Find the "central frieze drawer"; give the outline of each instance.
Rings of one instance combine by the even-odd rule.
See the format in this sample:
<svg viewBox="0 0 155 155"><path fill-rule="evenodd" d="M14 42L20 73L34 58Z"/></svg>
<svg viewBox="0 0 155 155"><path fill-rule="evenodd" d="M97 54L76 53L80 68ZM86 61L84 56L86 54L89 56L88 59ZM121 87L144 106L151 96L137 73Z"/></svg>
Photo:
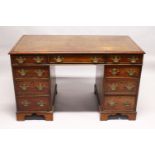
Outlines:
<svg viewBox="0 0 155 155"><path fill-rule="evenodd" d="M79 64L84 63L104 63L104 59L103 55L93 55L87 54L89 55L85 54L81 55L82 54L73 55L75 54L70 54L68 55L50 55L49 58L49 63L59 63L57 64L62 63L81 63Z"/></svg>
<svg viewBox="0 0 155 155"><path fill-rule="evenodd" d="M18 97L17 100L17 107L19 111L47 111L51 110L50 100L48 96L46 97L38 96L40 97L36 97L32 96L34 97Z"/></svg>
<svg viewBox="0 0 155 155"><path fill-rule="evenodd" d="M109 79L105 79L104 83L105 87L104 85L105 91L104 89L105 93L110 94L128 94L135 95L137 93L138 85L138 79L126 79L122 78L124 79L118 78L120 79L107 78Z"/></svg>
<svg viewBox="0 0 155 155"><path fill-rule="evenodd" d="M49 81L47 80L16 80L16 89L17 95L29 94L32 95L49 94L50 89L49 86Z"/></svg>

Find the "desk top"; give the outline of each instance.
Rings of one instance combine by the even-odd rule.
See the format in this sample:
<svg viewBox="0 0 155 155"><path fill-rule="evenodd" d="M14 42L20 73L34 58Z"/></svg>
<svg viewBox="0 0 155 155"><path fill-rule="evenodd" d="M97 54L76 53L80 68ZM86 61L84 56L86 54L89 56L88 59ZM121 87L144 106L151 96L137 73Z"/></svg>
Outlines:
<svg viewBox="0 0 155 155"><path fill-rule="evenodd" d="M142 49L136 45L130 37L126 36L116 36L86 35L23 35L11 51L10 54L55 54L59 53L68 54L89 54L94 53L105 54L112 53L117 54L121 53L126 54L124 53L131 54L142 54L144 53Z"/></svg>

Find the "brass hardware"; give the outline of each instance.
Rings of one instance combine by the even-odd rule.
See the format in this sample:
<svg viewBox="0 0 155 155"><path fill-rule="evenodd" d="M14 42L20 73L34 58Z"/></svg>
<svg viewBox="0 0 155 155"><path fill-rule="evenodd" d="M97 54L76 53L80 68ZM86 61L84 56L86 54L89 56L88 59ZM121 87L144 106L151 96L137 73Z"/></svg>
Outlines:
<svg viewBox="0 0 155 155"><path fill-rule="evenodd" d="M110 86L112 91L115 91L116 90L118 85L114 83L113 82Z"/></svg>
<svg viewBox="0 0 155 155"><path fill-rule="evenodd" d="M114 68L110 71L112 75L117 75L117 74L119 71L119 69Z"/></svg>
<svg viewBox="0 0 155 155"><path fill-rule="evenodd" d="M124 87L128 88L126 89L130 91L135 87L133 84L129 84Z"/></svg>
<svg viewBox="0 0 155 155"><path fill-rule="evenodd" d="M116 104L116 102L112 101L110 101L109 104L111 106L115 106Z"/></svg>
<svg viewBox="0 0 155 155"><path fill-rule="evenodd" d="M127 58L130 60L130 63L136 63L138 59L137 57L133 56L131 58Z"/></svg>
<svg viewBox="0 0 155 155"><path fill-rule="evenodd" d="M46 87L41 83L40 83L35 87L40 91L41 91Z"/></svg>
<svg viewBox="0 0 155 155"><path fill-rule="evenodd" d="M30 103L26 100L23 100L21 103L22 105L26 107L29 106Z"/></svg>
<svg viewBox="0 0 155 155"><path fill-rule="evenodd" d="M54 58L57 63L62 63L64 58L62 56L58 56Z"/></svg>
<svg viewBox="0 0 155 155"><path fill-rule="evenodd" d="M27 58L20 57L16 58L16 59L19 64L23 64L26 59Z"/></svg>
<svg viewBox="0 0 155 155"><path fill-rule="evenodd" d="M42 62L44 58L37 56L32 59L34 59L36 63L41 63Z"/></svg>
<svg viewBox="0 0 155 155"><path fill-rule="evenodd" d="M29 86L27 84L23 83L23 84L19 86L23 91L26 91Z"/></svg>
<svg viewBox="0 0 155 155"><path fill-rule="evenodd" d="M42 107L46 104L42 101L38 101L40 102L37 102L37 105L41 107Z"/></svg>
<svg viewBox="0 0 155 155"><path fill-rule="evenodd" d="M21 76L25 76L27 72L26 70L22 69L20 70L18 70L18 72Z"/></svg>
<svg viewBox="0 0 155 155"><path fill-rule="evenodd" d="M132 69L131 69L127 71L128 75L130 76L134 76L134 75L136 71Z"/></svg>
<svg viewBox="0 0 155 155"><path fill-rule="evenodd" d="M36 70L35 69L35 73L36 73L38 77L41 77L45 71L44 71L40 69Z"/></svg>
<svg viewBox="0 0 155 155"><path fill-rule="evenodd" d="M113 63L119 63L120 59L121 59L120 56L113 56L112 59Z"/></svg>
<svg viewBox="0 0 155 155"><path fill-rule="evenodd" d="M123 105L127 107L130 105L128 102L124 102Z"/></svg>
<svg viewBox="0 0 155 155"><path fill-rule="evenodd" d="M98 63L98 59L95 55L94 57L91 58L93 59L91 59L93 63Z"/></svg>

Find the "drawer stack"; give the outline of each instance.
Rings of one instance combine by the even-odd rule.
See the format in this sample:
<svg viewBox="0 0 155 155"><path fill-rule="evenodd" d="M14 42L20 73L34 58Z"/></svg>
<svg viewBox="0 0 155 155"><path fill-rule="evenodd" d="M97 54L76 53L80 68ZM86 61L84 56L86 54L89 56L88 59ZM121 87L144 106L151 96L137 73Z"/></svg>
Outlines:
<svg viewBox="0 0 155 155"><path fill-rule="evenodd" d="M24 120L26 115L38 114L39 115L45 115L45 120L46 118L46 113L52 111L51 97L50 78L50 73L49 66L42 64L46 64L47 60L46 61L47 58L43 56L12 56L12 64L14 79L15 90L16 94L17 110L17 119L20 120Z"/></svg>
<svg viewBox="0 0 155 155"><path fill-rule="evenodd" d="M106 62L104 70L103 85L103 99L101 105L101 120L107 120L110 115L113 115L120 114L128 116L128 120L132 120L136 119L136 108L138 91L141 72L142 62L142 55L110 55L108 56L107 57Z"/></svg>

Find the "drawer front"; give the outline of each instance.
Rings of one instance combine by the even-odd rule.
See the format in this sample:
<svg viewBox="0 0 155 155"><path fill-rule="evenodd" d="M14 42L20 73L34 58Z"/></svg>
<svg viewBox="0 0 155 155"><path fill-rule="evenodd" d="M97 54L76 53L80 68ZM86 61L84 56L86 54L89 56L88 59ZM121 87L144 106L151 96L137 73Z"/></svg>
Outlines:
<svg viewBox="0 0 155 155"><path fill-rule="evenodd" d="M17 100L17 107L19 111L48 111L52 108L49 107L51 107L50 105L50 101L49 97L18 97Z"/></svg>
<svg viewBox="0 0 155 155"><path fill-rule="evenodd" d="M17 95L23 95L28 94L33 95L31 94L36 95L49 94L50 89L49 86L49 81L47 80L16 80L16 89Z"/></svg>
<svg viewBox="0 0 155 155"><path fill-rule="evenodd" d="M37 55L30 55L32 56L28 55L21 55L17 56L13 56L11 57L12 59L12 63L15 64L23 65L26 64L46 64L48 59L48 57L47 56Z"/></svg>
<svg viewBox="0 0 155 155"><path fill-rule="evenodd" d="M49 71L49 67L27 67L23 66L25 67L14 67L13 69L15 77L16 78L48 78L50 75Z"/></svg>
<svg viewBox="0 0 155 155"><path fill-rule="evenodd" d="M106 78L104 82L105 88L104 86L105 90L105 93L112 94L128 94L135 95L137 93L138 85L138 80L136 79L117 79L119 78L115 79L109 78L107 80Z"/></svg>
<svg viewBox="0 0 155 155"><path fill-rule="evenodd" d="M119 54L121 55L117 55L111 54L113 55L107 55L106 59L106 63L113 64L120 64L118 63L123 64L142 64L142 55L123 55Z"/></svg>
<svg viewBox="0 0 155 155"><path fill-rule="evenodd" d="M138 77L136 78L140 77L141 71L141 66L124 66L118 65L120 66L116 65L106 65L105 68L105 77Z"/></svg>
<svg viewBox="0 0 155 155"><path fill-rule="evenodd" d="M136 97L132 96L105 96L104 100L103 107L105 110L117 110L119 111L124 110L122 111L127 110L134 110L136 106Z"/></svg>
<svg viewBox="0 0 155 155"><path fill-rule="evenodd" d="M103 55L88 55L90 54L86 55L85 54L83 55L78 54L78 55L71 54L67 55L53 55L49 56L49 63L96 63L94 64L99 63L104 63L104 59Z"/></svg>

